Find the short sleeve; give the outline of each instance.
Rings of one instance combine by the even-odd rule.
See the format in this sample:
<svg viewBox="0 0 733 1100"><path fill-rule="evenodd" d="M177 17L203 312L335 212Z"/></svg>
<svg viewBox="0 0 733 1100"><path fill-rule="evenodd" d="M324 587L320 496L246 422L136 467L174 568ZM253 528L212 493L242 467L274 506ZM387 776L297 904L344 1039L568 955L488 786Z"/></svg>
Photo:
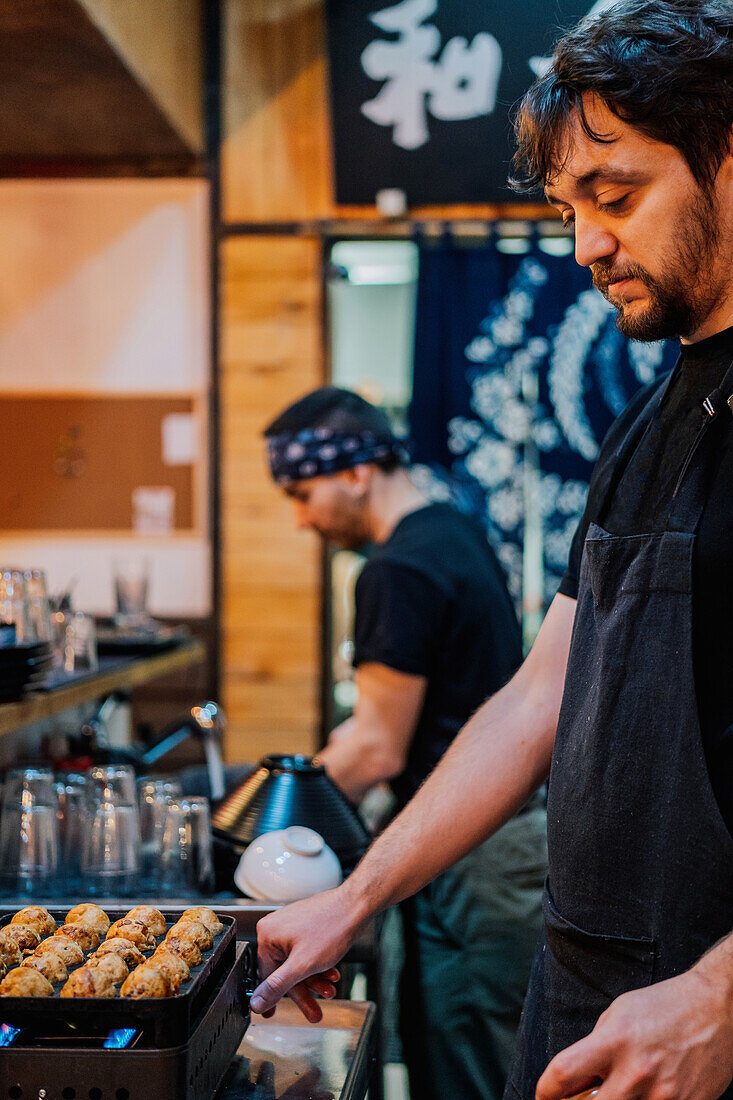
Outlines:
<svg viewBox="0 0 733 1100"><path fill-rule="evenodd" d="M432 579L418 570L386 560L368 561L357 582L355 594L354 666L374 661L406 674L430 676L443 631L442 626L448 598Z"/></svg>

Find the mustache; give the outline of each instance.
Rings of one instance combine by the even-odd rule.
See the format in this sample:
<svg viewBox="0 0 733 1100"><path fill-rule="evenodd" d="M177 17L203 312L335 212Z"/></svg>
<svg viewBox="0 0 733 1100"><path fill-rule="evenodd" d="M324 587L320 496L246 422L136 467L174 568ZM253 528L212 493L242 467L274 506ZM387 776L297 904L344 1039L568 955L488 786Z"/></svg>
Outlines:
<svg viewBox="0 0 733 1100"><path fill-rule="evenodd" d="M639 281L650 289L654 289L655 281L644 268L636 264L630 264L623 268L616 268L608 262L599 261L591 267L593 284L601 293L606 294L610 284L626 279L635 279Z"/></svg>

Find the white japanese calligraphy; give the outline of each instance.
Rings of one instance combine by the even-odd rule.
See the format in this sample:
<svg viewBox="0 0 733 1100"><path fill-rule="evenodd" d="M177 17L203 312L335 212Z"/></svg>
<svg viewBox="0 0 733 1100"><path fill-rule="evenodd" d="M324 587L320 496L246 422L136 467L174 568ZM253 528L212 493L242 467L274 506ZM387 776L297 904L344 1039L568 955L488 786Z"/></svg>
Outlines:
<svg viewBox="0 0 733 1100"><path fill-rule="evenodd" d="M417 149L429 140L427 112L437 119L450 121L478 117L494 111L502 63L501 46L489 33L478 33L470 43L463 37L454 37L448 41L439 56L441 36L437 26L421 24L437 12L439 0L402 0L402 2L372 14L369 19L382 31L399 35L395 41L374 41L366 47L361 56L363 70L371 79L387 81L376 97L362 105L361 110L372 121L381 126L394 126L393 142L404 149Z"/></svg>

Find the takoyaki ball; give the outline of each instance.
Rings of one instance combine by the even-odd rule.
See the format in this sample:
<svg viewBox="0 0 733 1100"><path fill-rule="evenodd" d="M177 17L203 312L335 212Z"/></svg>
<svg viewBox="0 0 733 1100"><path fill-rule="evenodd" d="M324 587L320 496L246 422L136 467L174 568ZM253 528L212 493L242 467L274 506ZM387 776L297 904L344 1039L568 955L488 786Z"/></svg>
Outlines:
<svg viewBox="0 0 733 1100"><path fill-rule="evenodd" d="M202 952L209 950L213 944L213 938L211 932L199 921L190 920L188 921L180 921L171 927L169 934L182 938L187 939L196 944Z"/></svg>
<svg viewBox="0 0 733 1100"><path fill-rule="evenodd" d="M16 943L24 957L32 953L39 945L41 941L41 935L36 928L18 923L14 924L5 925L3 931L5 936Z"/></svg>
<svg viewBox="0 0 733 1100"><path fill-rule="evenodd" d="M81 903L70 910L67 914L65 919L67 923L82 924L94 930L101 939L105 936L110 926L110 919L101 907L92 903Z"/></svg>
<svg viewBox="0 0 733 1100"><path fill-rule="evenodd" d="M80 947L85 952L96 949L100 943L100 938L94 929L85 924L75 923L69 922L60 927L54 935L64 935L75 941Z"/></svg>
<svg viewBox="0 0 733 1100"><path fill-rule="evenodd" d="M187 981L190 976L189 966L183 958L167 949L162 944L153 954L149 961L149 965L153 966L165 973L170 978L175 992L177 993L181 984Z"/></svg>
<svg viewBox="0 0 733 1100"><path fill-rule="evenodd" d="M0 929L0 959L5 965L7 969L20 964L23 957L22 952L15 939L6 935L5 929Z"/></svg>
<svg viewBox="0 0 733 1100"><path fill-rule="evenodd" d="M168 975L148 963L139 966L130 974L121 987L120 994L123 997L138 999L143 998L165 998L173 995L173 986Z"/></svg>
<svg viewBox="0 0 733 1100"><path fill-rule="evenodd" d="M32 968L21 966L10 971L0 983L0 996L23 997L47 997L53 995L53 987L47 978Z"/></svg>
<svg viewBox="0 0 733 1100"><path fill-rule="evenodd" d="M108 975L112 982L116 985L122 983L126 978L130 971L122 956L111 952L91 955L85 965L94 969L98 969Z"/></svg>
<svg viewBox="0 0 733 1100"><path fill-rule="evenodd" d="M80 945L66 934L58 932L53 936L45 940L38 946L33 954L36 957L48 955L55 955L68 967L76 966L83 962L84 954Z"/></svg>
<svg viewBox="0 0 733 1100"><path fill-rule="evenodd" d="M68 977L68 970L62 958L57 954L51 953L39 954L35 952L23 960L22 966L32 968L45 977L51 983L65 982Z"/></svg>
<svg viewBox="0 0 733 1100"><path fill-rule="evenodd" d="M107 934L107 939L121 937L129 940L137 946L140 950L145 951L153 950L156 946L156 938L143 922L139 920L126 917L113 923Z"/></svg>
<svg viewBox="0 0 733 1100"><path fill-rule="evenodd" d="M169 951L180 956L190 967L194 967L200 964L202 958L200 950L194 941L190 939L183 938L177 935L174 936L169 934L160 946Z"/></svg>
<svg viewBox="0 0 733 1100"><path fill-rule="evenodd" d="M165 934L167 926L165 917L159 910L149 905L138 905L126 914L126 918L136 920L145 925L154 936L159 937Z"/></svg>
<svg viewBox="0 0 733 1100"><path fill-rule="evenodd" d="M60 991L60 997L90 998L103 997L116 997L116 987L109 975L99 968L91 968L86 965L74 971Z"/></svg>
<svg viewBox="0 0 733 1100"><path fill-rule="evenodd" d="M220 932L224 932L224 926L219 919L213 909L209 909L204 905L198 905L193 909L187 909L182 913L178 919L178 923L185 920L198 920L211 932L212 936L218 936Z"/></svg>
<svg viewBox="0 0 733 1100"><path fill-rule="evenodd" d="M129 940L121 937L113 937L105 940L100 946L96 952L97 956L108 953L119 955L128 967L136 966L143 962L145 957L138 947Z"/></svg>
<svg viewBox="0 0 733 1100"><path fill-rule="evenodd" d="M41 937L52 934L57 927L56 922L47 909L41 906L29 906L15 913L11 920L10 924L21 924L36 928Z"/></svg>

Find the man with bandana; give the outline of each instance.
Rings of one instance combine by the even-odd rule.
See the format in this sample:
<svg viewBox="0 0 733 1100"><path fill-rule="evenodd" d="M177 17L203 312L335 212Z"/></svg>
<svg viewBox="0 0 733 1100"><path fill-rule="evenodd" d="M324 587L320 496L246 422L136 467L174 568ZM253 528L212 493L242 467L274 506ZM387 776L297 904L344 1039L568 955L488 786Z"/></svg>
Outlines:
<svg viewBox="0 0 733 1100"><path fill-rule="evenodd" d="M380 781L390 783L400 809L405 806L448 748L459 729L482 702L506 683L521 661L521 634L500 568L480 526L444 504L430 504L409 479L402 442L393 435L387 416L353 392L326 386L307 395L283 412L265 431L272 477L292 501L297 524L344 548L372 547L355 589L354 654L358 699L353 716L334 730L319 757L333 780L355 802ZM546 818L540 799L532 798L501 831L402 905L406 957L402 985L400 1029L412 1095L427 1100L454 1095L470 1100L500 1100L541 920L540 897L546 866Z"/></svg>

